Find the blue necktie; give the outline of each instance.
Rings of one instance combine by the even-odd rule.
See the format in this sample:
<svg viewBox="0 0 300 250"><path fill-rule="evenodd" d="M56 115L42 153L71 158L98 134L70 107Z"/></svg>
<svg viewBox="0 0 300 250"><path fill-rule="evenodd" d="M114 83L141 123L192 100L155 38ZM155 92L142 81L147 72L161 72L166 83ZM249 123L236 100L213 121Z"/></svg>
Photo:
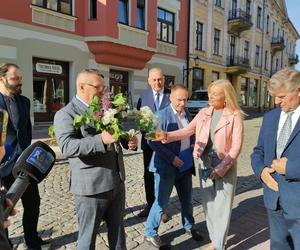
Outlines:
<svg viewBox="0 0 300 250"><path fill-rule="evenodd" d="M160 93L158 91L156 94L155 103L155 107L157 112L159 109L160 103L160 99L159 101L160 97Z"/></svg>
<svg viewBox="0 0 300 250"><path fill-rule="evenodd" d="M287 142L291 134L292 130L292 114L295 112L289 112L288 111L286 120L280 132L278 137L276 150L277 158L277 159L281 158L281 156L285 148Z"/></svg>

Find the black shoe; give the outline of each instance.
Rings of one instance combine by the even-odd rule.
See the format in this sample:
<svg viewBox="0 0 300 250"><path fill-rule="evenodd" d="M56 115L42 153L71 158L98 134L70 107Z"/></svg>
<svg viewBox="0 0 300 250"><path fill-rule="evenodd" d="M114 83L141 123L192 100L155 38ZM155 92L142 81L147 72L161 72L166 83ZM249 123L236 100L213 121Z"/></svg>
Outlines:
<svg viewBox="0 0 300 250"><path fill-rule="evenodd" d="M38 236L38 240L37 241L40 246L46 245L50 244L50 241L46 241L39 237Z"/></svg>
<svg viewBox="0 0 300 250"><path fill-rule="evenodd" d="M166 213L163 213L161 216L161 221L165 223L166 223L172 219L172 217Z"/></svg>
<svg viewBox="0 0 300 250"><path fill-rule="evenodd" d="M184 231L187 232L185 233L191 236L193 240L198 241L202 241L203 239L202 235L199 233L201 232L196 229L191 229L193 230L188 230Z"/></svg>
<svg viewBox="0 0 300 250"><path fill-rule="evenodd" d="M141 217L148 217L149 212L150 212L151 207L147 206L136 216Z"/></svg>
<svg viewBox="0 0 300 250"><path fill-rule="evenodd" d="M35 242L28 244L25 243L24 246L25 244L25 249L30 250L42 250L42 247L48 245L50 246L50 241L46 241L42 240L39 236L35 241Z"/></svg>
<svg viewBox="0 0 300 250"><path fill-rule="evenodd" d="M145 240L149 243L153 245L154 247L159 248L163 246L164 245L159 236L157 235L158 236L149 237L145 237Z"/></svg>

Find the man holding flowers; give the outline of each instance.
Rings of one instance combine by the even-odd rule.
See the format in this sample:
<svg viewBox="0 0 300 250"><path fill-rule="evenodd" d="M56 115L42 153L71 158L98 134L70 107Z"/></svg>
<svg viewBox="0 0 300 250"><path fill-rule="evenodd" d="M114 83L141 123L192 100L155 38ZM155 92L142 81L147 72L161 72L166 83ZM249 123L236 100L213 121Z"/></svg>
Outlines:
<svg viewBox="0 0 300 250"><path fill-rule="evenodd" d="M105 95L105 85L103 77L98 70L92 69L86 69L78 74L76 81L76 95L69 104L57 112L54 118L54 128L57 141L62 153L69 159L70 167L70 191L74 194L76 210L79 227L79 231L77 245L77 250L95 249L95 241L99 226L102 219L106 221L108 232L108 238L110 249L126 249L124 225L123 220L125 205L125 189L124 184L125 174L122 149L116 136L112 136L111 131L101 130L97 129L92 125L87 123L78 128L74 124L75 117L84 115L95 97L95 96L100 98ZM133 150L137 148L137 138L134 136L127 140L120 140L123 147Z"/></svg>

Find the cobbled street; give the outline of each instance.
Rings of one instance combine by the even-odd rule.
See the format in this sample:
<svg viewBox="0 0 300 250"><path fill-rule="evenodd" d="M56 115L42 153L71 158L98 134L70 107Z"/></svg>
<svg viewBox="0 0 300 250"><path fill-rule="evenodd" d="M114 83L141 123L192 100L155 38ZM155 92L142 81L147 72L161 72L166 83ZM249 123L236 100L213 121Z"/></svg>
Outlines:
<svg viewBox="0 0 300 250"><path fill-rule="evenodd" d="M262 118L261 117L255 118L248 117L245 121L245 133L243 149L238 161L238 181L230 231L226 249L265 249L269 247L268 238L268 231L265 213L262 203L262 194L259 182L254 176L250 164L250 155L257 139L258 133ZM58 152L58 158L56 163L46 180L39 184L39 188L41 197L41 209L39 223L39 232L42 238L51 240L51 244L50 249L76 249L77 227L73 196L68 190L68 180L69 172L68 163ZM137 217L138 212L143 208L145 199L143 183L143 177L142 154L140 150L134 153L125 152L124 159L126 166L127 175L126 184L126 202L125 227L127 238L127 249L153 249L144 240L145 219ZM172 216L172 220L160 226L159 233L164 241L170 242L172 249L199 249L209 243L199 191L199 181L197 172L197 176L193 178L193 196L194 212L196 227L201 230L206 239L202 242L195 242L183 233L181 225L180 207L175 189L173 191L170 201L169 212ZM14 222L10 229L10 237L15 245L15 249L21 250L24 249L23 242L23 236L21 219L22 211L22 206L20 201L16 207L19 211L18 215L10 219ZM97 241L96 249L108 249L105 224L102 224L99 230Z"/></svg>

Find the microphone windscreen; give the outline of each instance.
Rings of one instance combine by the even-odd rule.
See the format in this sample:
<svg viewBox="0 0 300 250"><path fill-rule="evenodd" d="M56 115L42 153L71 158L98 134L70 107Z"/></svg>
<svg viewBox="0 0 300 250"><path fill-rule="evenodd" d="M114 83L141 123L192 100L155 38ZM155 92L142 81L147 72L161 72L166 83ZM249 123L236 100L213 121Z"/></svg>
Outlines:
<svg viewBox="0 0 300 250"><path fill-rule="evenodd" d="M45 178L52 168L55 162L56 156L54 152L48 145L41 141L37 141L25 149L18 159L14 167L18 169L18 170L27 174L32 178L32 180L38 183L42 181Z"/></svg>

